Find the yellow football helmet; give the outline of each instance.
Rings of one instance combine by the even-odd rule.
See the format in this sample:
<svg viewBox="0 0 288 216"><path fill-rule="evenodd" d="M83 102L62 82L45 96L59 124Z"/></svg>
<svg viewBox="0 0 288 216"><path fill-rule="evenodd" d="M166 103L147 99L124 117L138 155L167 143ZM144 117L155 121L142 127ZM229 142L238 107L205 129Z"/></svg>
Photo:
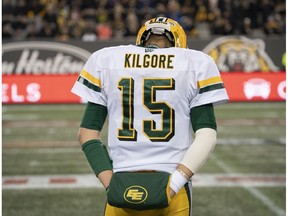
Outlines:
<svg viewBox="0 0 288 216"><path fill-rule="evenodd" d="M138 32L136 41L136 45L143 46L144 46L144 44L149 38L151 34L165 35L174 46L175 47L183 48L187 48L186 34L185 32L179 23L174 20L170 18L162 17L156 17L158 18L153 18L149 20L142 26Z"/></svg>

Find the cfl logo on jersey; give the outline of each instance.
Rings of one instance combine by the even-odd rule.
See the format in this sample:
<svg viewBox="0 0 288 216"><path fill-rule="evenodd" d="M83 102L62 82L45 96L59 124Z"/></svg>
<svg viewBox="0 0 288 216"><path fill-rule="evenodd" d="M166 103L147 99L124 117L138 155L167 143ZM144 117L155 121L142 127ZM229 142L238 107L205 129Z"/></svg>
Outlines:
<svg viewBox="0 0 288 216"><path fill-rule="evenodd" d="M128 202L134 204L138 204L142 203L147 199L148 195L148 194L147 190L143 187L135 185L136 186L132 186L126 189L124 193L124 199Z"/></svg>

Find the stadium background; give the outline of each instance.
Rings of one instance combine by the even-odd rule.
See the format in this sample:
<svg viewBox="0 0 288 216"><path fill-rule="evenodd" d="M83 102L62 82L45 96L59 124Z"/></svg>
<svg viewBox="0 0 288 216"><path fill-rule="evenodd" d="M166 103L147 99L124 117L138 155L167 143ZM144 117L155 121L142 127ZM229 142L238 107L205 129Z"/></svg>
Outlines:
<svg viewBox="0 0 288 216"><path fill-rule="evenodd" d="M78 0L74 1L64 0L18 1L2 0L2 184L2 212L4 216L25 215L102 215L103 207L105 203L105 193L96 180L79 147L76 138L80 118L85 106L79 99L70 93L70 89L85 61L91 53L103 47L124 44L134 44L136 33L143 21L155 16L165 15L176 20L184 27L187 34L189 47L206 52L214 58L222 74L231 102L216 108L218 122L219 142L212 157L198 175L194 177L193 211L195 215L221 216L236 215L286 215L286 145L285 122L286 78L285 67L286 35L286 5L284 0L239 0L235 1L227 0L181 1L165 0L161 1L127 0ZM107 127L104 128L103 142L107 145Z"/></svg>

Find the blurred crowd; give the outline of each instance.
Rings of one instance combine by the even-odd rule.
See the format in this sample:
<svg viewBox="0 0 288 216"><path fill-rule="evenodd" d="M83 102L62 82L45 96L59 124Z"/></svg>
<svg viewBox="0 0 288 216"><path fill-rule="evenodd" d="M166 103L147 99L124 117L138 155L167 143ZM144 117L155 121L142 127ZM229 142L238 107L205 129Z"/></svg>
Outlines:
<svg viewBox="0 0 288 216"><path fill-rule="evenodd" d="M38 38L53 38L60 41L66 41L75 39L85 41L94 41L103 39L120 38L137 35L138 30L145 21L156 16L164 16L169 17L179 22L183 27L189 37L198 38L204 38L213 35L228 35L233 34L254 36L265 35L286 35L286 9L285 0L178 0L160 0L156 1L152 0L28 0L2 0L2 39L26 40Z"/></svg>

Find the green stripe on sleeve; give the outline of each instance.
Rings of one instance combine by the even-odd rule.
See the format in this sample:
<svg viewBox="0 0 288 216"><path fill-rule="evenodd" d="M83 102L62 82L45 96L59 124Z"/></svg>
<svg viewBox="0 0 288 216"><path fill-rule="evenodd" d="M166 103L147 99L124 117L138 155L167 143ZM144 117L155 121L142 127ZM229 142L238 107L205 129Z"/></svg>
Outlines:
<svg viewBox="0 0 288 216"><path fill-rule="evenodd" d="M224 88L224 84L222 83L218 83L216 84L207 86L203 88L200 88L199 93L200 94L211 91Z"/></svg>
<svg viewBox="0 0 288 216"><path fill-rule="evenodd" d="M99 86L95 85L84 78L80 76L79 76L77 80L79 82L83 84L88 87L88 88L97 92L101 92L101 88Z"/></svg>

